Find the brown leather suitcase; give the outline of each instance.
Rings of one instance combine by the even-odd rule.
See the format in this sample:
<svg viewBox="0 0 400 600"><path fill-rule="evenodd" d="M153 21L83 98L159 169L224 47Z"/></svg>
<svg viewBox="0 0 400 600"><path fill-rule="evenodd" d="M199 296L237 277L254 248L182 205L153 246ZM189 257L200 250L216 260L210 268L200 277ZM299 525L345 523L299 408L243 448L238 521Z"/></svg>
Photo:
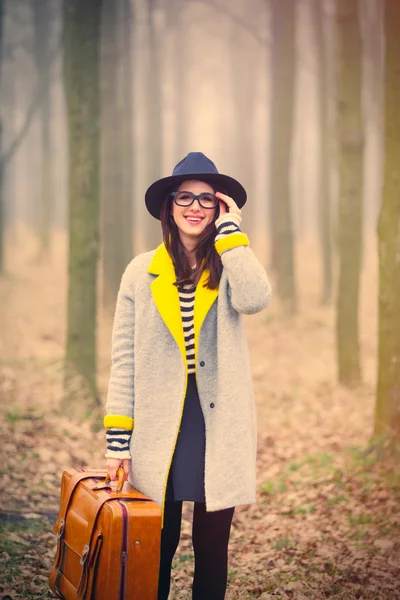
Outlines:
<svg viewBox="0 0 400 600"><path fill-rule="evenodd" d="M60 509L53 531L57 534L57 549L53 568L49 577L50 588L61 598L68 600L157 600L161 529L161 509L159 505L132 487L125 479L124 471L121 467L118 472L119 480L116 488L112 487L105 471L77 471L73 469L65 470L62 475Z"/></svg>

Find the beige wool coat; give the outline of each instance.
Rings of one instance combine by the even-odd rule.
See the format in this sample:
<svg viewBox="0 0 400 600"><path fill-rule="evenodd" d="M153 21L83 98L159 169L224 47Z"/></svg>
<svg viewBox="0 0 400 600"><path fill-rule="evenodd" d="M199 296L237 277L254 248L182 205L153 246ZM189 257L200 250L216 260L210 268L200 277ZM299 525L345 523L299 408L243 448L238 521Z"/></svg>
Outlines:
<svg viewBox="0 0 400 600"><path fill-rule="evenodd" d="M167 481L182 417L187 381L187 365L178 291L173 283L176 279L173 263L165 247L162 243L156 250L140 254L132 260L123 274L116 306L112 342L112 363L106 407L105 427L133 428L130 445L132 459L129 480L133 486L160 504L163 515ZM205 478L206 511L212 511L256 502L256 457L257 435L256 416L248 350L242 315L255 313L265 308L270 300L271 289L266 272L254 254L244 233L234 233L215 243L224 266L218 290L203 287L209 272L204 272L196 289L194 314L196 379L206 430Z"/></svg>

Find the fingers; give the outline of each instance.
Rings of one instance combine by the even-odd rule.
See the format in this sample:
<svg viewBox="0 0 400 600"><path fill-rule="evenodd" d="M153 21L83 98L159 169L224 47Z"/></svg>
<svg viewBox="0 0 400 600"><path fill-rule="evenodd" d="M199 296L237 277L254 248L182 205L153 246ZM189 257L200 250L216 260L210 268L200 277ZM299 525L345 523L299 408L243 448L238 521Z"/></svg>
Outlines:
<svg viewBox="0 0 400 600"><path fill-rule="evenodd" d="M226 207L228 207L229 211L229 212L233 212L239 214L241 213L241 211L233 199L227 195L222 193L223 192L216 192L215 194L220 200L220 214L225 214L226 211L227 213Z"/></svg>
<svg viewBox="0 0 400 600"><path fill-rule="evenodd" d="M117 459L107 459L106 463L107 471L111 481L114 481L118 479L117 474L118 469L121 464L122 461Z"/></svg>
<svg viewBox="0 0 400 600"><path fill-rule="evenodd" d="M232 198L227 195L222 193L218 191L214 194L224 201L229 205L229 201L234 202Z"/></svg>
<svg viewBox="0 0 400 600"><path fill-rule="evenodd" d="M124 469L125 474L125 478L128 479L130 471L131 460L129 459L124 459L122 463L122 465Z"/></svg>
<svg viewBox="0 0 400 600"><path fill-rule="evenodd" d="M118 479L117 476L117 471L118 467L112 467L108 466L107 468L107 472L109 476L111 481L114 481Z"/></svg>
<svg viewBox="0 0 400 600"><path fill-rule="evenodd" d="M227 210L227 205L221 199L219 202L219 206L220 210L219 212L219 216L226 214Z"/></svg>
<svg viewBox="0 0 400 600"><path fill-rule="evenodd" d="M120 466L123 468L125 475L125 479L128 479L130 471L131 461L130 459L117 460L115 459L108 459L106 464L107 468L107 472L109 476L111 481L115 481L119 479L117 473Z"/></svg>

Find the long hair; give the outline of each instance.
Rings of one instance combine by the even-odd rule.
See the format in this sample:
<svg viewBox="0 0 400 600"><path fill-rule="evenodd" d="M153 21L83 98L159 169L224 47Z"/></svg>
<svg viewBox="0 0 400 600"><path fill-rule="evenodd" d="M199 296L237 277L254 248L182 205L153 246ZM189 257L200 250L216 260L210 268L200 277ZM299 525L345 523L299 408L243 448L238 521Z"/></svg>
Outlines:
<svg viewBox="0 0 400 600"><path fill-rule="evenodd" d="M172 196L168 195L162 205L160 214L163 238L167 250L173 262L177 278L175 285L179 286L185 283L192 283L196 286L204 269L208 269L210 274L205 287L212 289L216 289L219 284L222 272L222 263L219 255L214 246L216 232L215 221L218 217L219 211L217 207L214 220L204 230L199 236L195 252L196 260L196 268L192 269L188 260L184 246L181 241L178 228L172 216Z"/></svg>

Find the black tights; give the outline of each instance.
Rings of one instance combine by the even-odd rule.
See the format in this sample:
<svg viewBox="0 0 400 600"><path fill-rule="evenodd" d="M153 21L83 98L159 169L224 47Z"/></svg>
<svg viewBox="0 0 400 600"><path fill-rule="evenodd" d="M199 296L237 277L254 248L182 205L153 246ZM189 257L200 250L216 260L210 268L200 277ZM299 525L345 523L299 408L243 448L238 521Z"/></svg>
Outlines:
<svg viewBox="0 0 400 600"><path fill-rule="evenodd" d="M231 524L235 507L213 512L206 512L204 503L194 502L192 538L195 560L195 565L192 592L192 600L224 600L227 582L228 558L228 547ZM164 525L161 538L161 552L158 595L158 600L167 600L170 588L171 566L180 538L182 510L182 501L166 501L164 511Z"/></svg>

